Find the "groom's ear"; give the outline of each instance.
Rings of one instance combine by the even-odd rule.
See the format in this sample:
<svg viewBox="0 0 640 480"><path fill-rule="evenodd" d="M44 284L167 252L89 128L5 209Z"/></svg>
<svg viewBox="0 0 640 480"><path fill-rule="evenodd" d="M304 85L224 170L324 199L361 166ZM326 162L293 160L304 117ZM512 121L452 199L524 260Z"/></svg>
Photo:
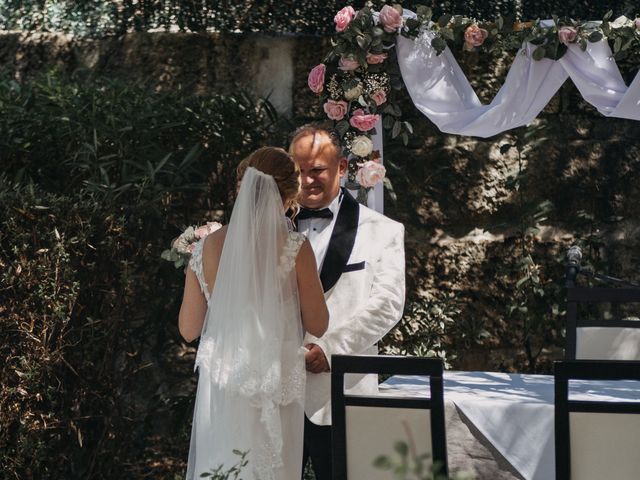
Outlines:
<svg viewBox="0 0 640 480"><path fill-rule="evenodd" d="M347 173L348 165L348 161L346 157L342 156L338 158L339 166L339 173L340 177L342 177Z"/></svg>

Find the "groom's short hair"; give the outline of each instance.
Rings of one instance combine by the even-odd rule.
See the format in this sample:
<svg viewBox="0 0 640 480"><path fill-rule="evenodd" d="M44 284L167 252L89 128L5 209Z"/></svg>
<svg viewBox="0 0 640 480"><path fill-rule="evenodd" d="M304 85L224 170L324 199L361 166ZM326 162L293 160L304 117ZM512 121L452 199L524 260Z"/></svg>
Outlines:
<svg viewBox="0 0 640 480"><path fill-rule="evenodd" d="M292 133L290 142L289 151L291 154L291 147L298 139L308 135L327 134L336 150L336 159L340 159L344 156L343 151L343 146L341 142L340 136L336 129L328 125L320 123L309 123L299 127Z"/></svg>

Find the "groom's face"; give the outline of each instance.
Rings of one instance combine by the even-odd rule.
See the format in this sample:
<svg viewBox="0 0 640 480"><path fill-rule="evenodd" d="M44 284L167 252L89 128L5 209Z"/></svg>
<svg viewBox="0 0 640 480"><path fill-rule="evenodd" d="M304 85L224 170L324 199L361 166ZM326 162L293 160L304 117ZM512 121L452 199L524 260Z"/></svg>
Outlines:
<svg viewBox="0 0 640 480"><path fill-rule="evenodd" d="M292 156L301 169L301 191L300 204L307 208L315 209L327 207L340 191L340 181L347 169L347 161L340 153L326 132L316 132L302 135L295 140L291 147Z"/></svg>

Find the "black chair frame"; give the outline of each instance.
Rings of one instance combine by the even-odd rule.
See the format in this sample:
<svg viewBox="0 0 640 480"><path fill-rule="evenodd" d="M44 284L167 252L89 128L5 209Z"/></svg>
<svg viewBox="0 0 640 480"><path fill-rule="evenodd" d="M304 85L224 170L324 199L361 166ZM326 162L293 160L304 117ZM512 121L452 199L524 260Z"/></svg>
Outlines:
<svg viewBox="0 0 640 480"><path fill-rule="evenodd" d="M566 332L566 339L565 360L575 360L577 347L577 329L583 327L601 327L640 328L640 322L632 320L622 320L588 319L580 317L578 311L578 304L601 303L640 303L640 288L633 288L629 287L625 288L595 287L591 288L585 287L578 287L570 285L567 289Z"/></svg>
<svg viewBox="0 0 640 480"><path fill-rule="evenodd" d="M570 439L570 427L569 416L570 412L615 413L627 413L640 414L640 402L620 402L569 400L569 380L640 380L640 362L632 361L600 360L596 361L584 360L555 362L554 366L555 386L555 441L556 463L556 480L567 480L571 478Z"/></svg>
<svg viewBox="0 0 640 480"><path fill-rule="evenodd" d="M333 355L331 384L332 394L332 440L333 474L334 480L347 480L346 417L346 406L384 407L389 408L410 408L430 410L433 462L442 466L439 474L448 475L445 428L443 377L443 365L441 359L418 357L390 356L367 356ZM346 395L344 391L344 374L371 374L416 375L430 377L430 398L411 398L387 396Z"/></svg>

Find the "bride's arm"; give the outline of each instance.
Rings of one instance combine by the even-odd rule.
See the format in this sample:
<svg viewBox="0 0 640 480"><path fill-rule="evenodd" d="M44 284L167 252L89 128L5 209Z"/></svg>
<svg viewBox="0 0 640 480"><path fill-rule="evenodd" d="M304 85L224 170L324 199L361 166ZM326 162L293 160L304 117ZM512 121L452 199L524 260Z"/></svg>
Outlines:
<svg viewBox="0 0 640 480"><path fill-rule="evenodd" d="M329 313L325 301L322 286L318 275L314 252L308 240L305 240L299 251L296 261L296 270L299 293L300 304L303 327L308 332L317 337L322 336L327 329L329 318Z"/></svg>
<svg viewBox="0 0 640 480"><path fill-rule="evenodd" d="M198 280L193 270L187 267L183 299L179 315L179 330L181 335L187 342L191 342L200 336L205 318L207 307L206 300L200 288Z"/></svg>

